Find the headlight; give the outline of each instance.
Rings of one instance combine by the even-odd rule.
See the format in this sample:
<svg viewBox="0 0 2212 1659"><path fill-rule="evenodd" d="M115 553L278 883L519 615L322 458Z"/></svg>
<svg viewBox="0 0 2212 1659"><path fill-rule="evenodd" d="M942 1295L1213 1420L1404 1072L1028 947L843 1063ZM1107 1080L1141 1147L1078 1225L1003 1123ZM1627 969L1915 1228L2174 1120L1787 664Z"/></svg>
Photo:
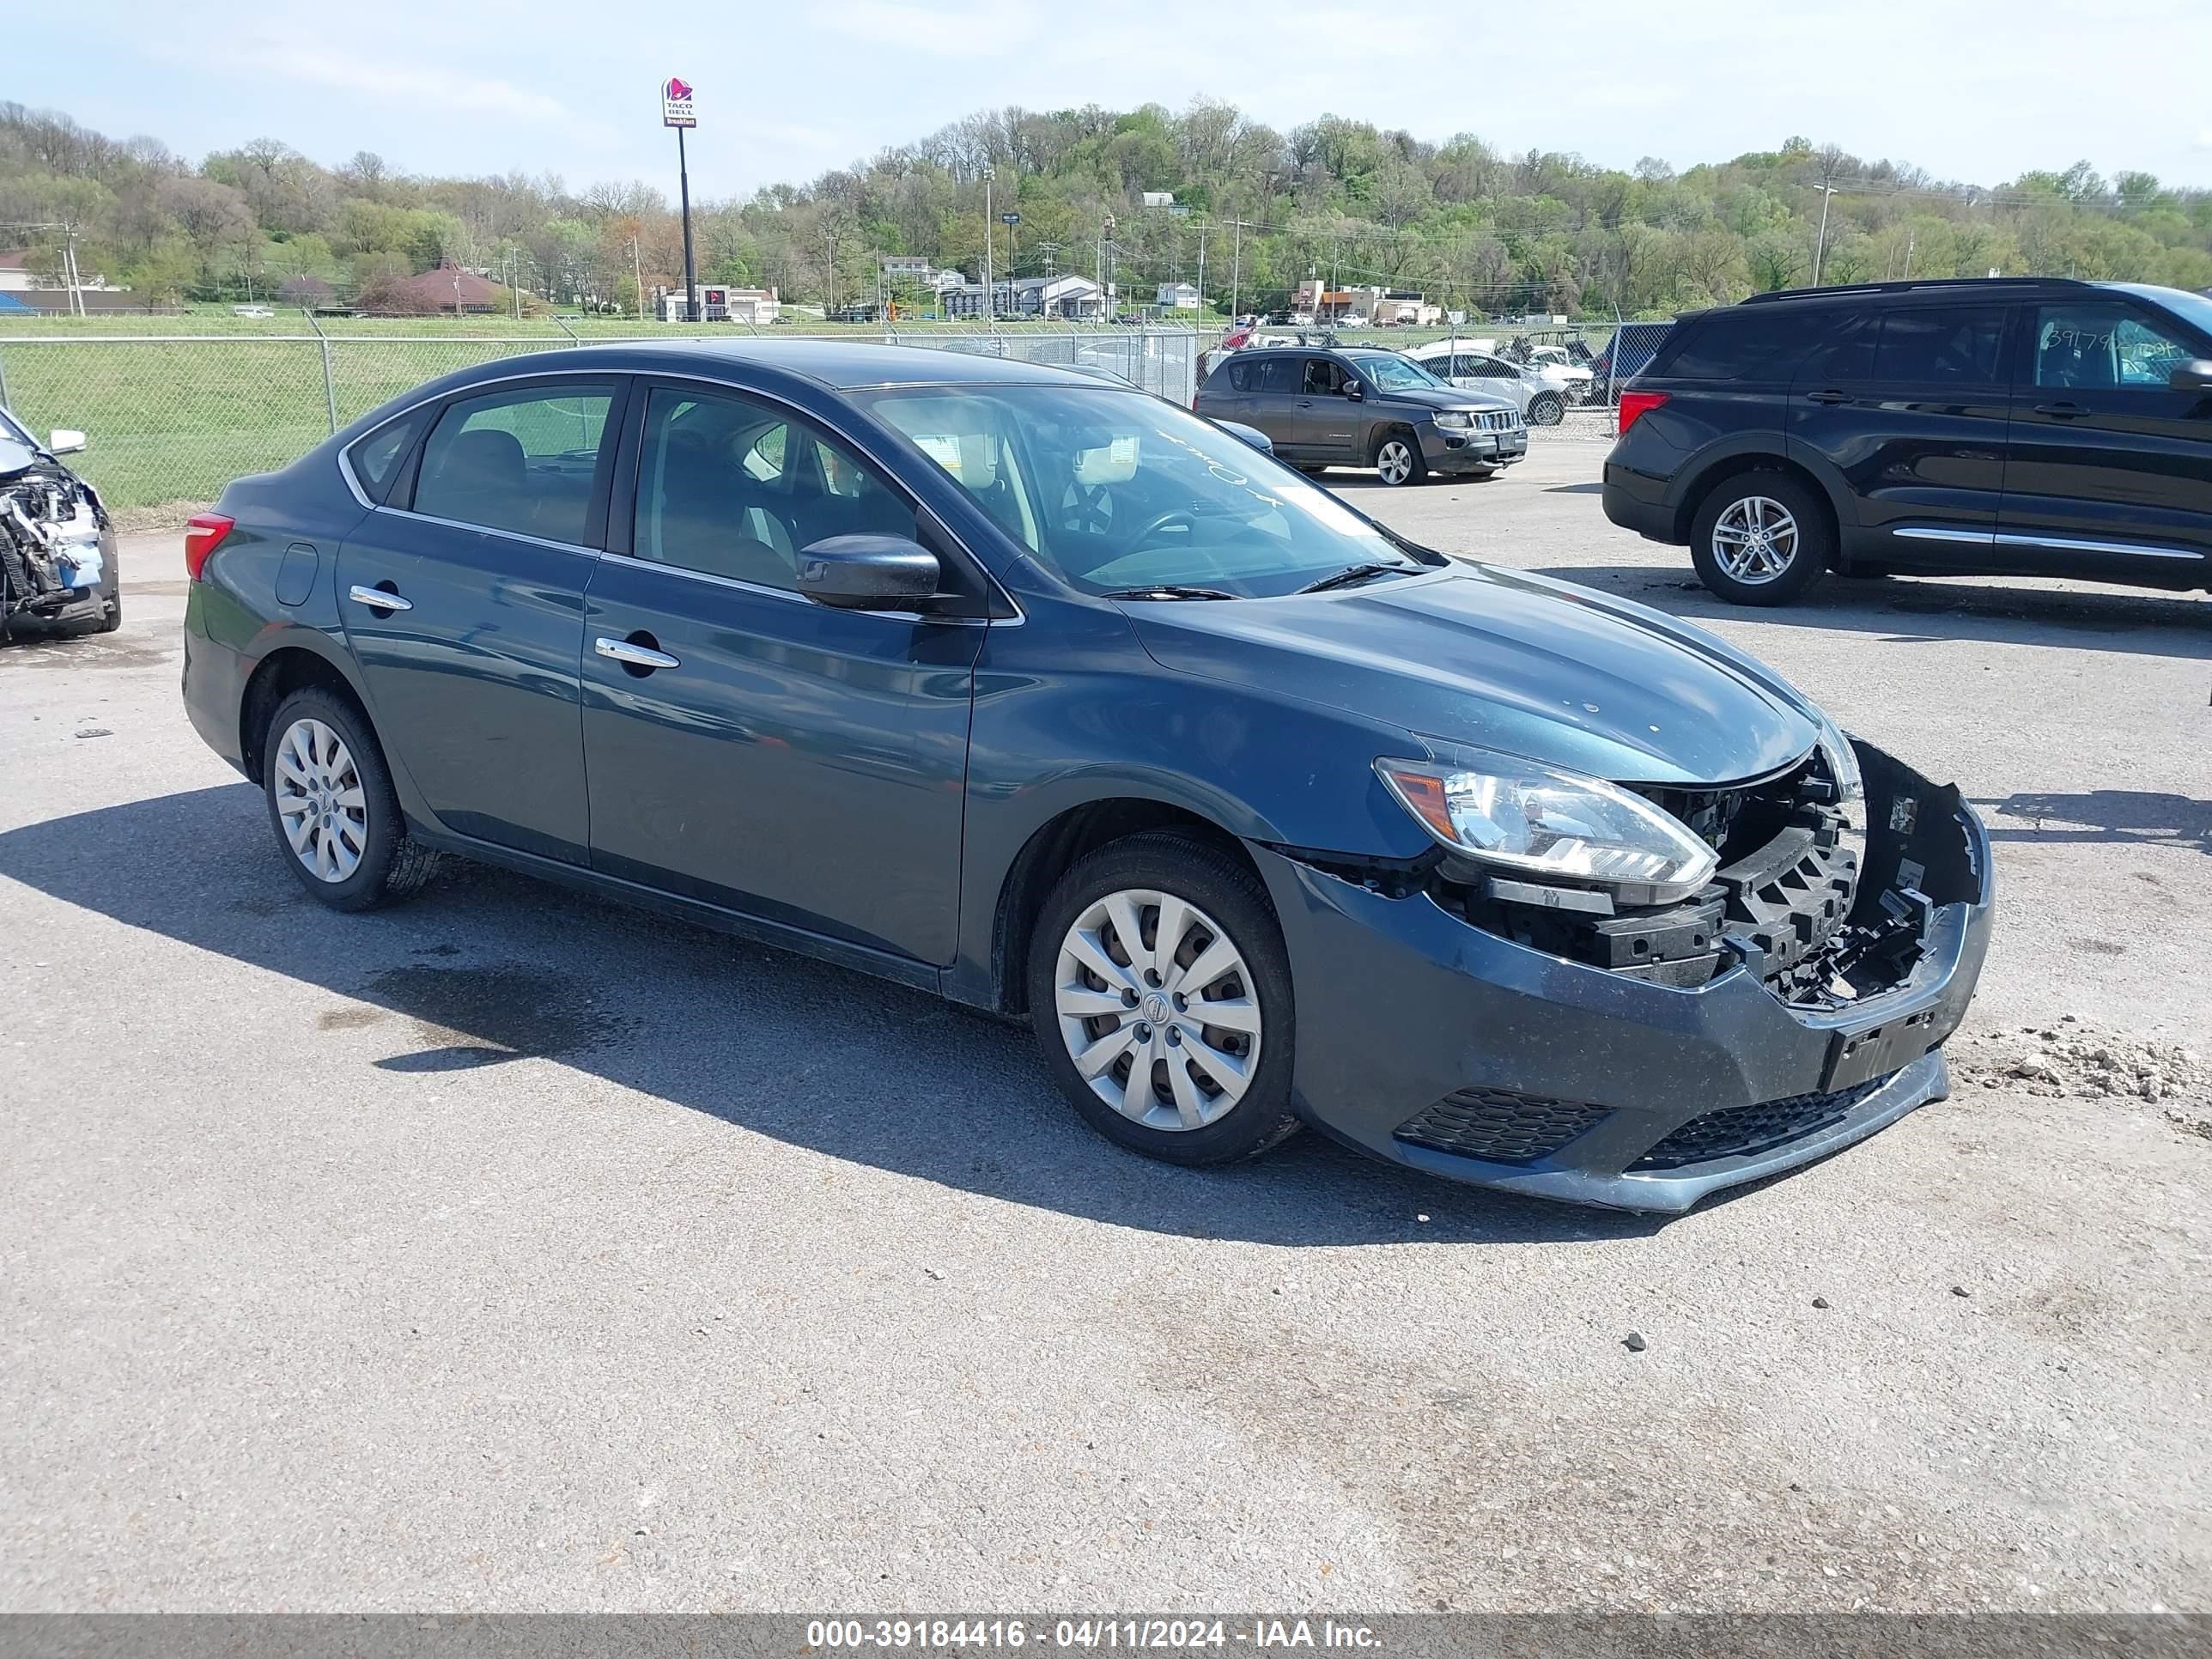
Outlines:
<svg viewBox="0 0 2212 1659"><path fill-rule="evenodd" d="M1399 800L1442 845L1480 860L1538 877L1602 884L1651 885L1681 896L1701 886L1717 866L1716 854L1687 827L1651 802L1613 784L1507 756L1490 755L1479 769L1438 766L1389 758L1376 760L1376 770Z"/></svg>
<svg viewBox="0 0 2212 1659"><path fill-rule="evenodd" d="M1442 410L1435 415L1435 423L1438 428L1467 428L1472 424L1470 415L1465 411L1451 410Z"/></svg>
<svg viewBox="0 0 2212 1659"><path fill-rule="evenodd" d="M1864 871L1868 834L1865 787L1860 765L1850 736L1824 714L1818 745L1832 780L1837 787L1844 821L1843 845L1852 853L1857 869Z"/></svg>

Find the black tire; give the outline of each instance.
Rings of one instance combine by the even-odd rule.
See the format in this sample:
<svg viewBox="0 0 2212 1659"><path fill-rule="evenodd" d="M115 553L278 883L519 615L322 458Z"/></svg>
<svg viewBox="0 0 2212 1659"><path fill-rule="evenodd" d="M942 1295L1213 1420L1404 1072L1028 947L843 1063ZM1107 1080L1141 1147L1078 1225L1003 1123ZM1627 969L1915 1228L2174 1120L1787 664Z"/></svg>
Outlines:
<svg viewBox="0 0 2212 1659"><path fill-rule="evenodd" d="M1325 473L1328 469L1325 464L1300 463L1295 465L1295 469L1305 476L1317 477Z"/></svg>
<svg viewBox="0 0 2212 1659"><path fill-rule="evenodd" d="M1425 482L1429 473L1418 434L1410 428L1396 427L1385 429L1376 440L1370 460L1379 481L1388 486L1414 486ZM1395 450L1403 449L1406 464L1402 471L1392 464Z"/></svg>
<svg viewBox="0 0 2212 1659"><path fill-rule="evenodd" d="M348 912L366 910L404 900L422 888L436 868L437 854L410 836L380 746L368 720L350 701L320 687L295 691L281 702L264 729L261 743L264 793L271 828L283 860L310 896L332 909ZM325 880L307 868L293 849L278 811L278 748L285 733L303 719L319 721L337 735L349 757L363 802L365 840L357 866L343 880Z"/></svg>
<svg viewBox="0 0 2212 1659"><path fill-rule="evenodd" d="M1188 1166L1218 1165L1256 1158L1282 1142L1299 1127L1290 1102L1295 1033L1295 1004L1287 954L1266 891L1249 868L1218 847L1177 831L1152 831L1110 843L1079 861L1047 900L1032 937L1026 976L1031 1018L1048 1068L1083 1119L1106 1138L1141 1154ZM1055 997L1061 944L1085 911L1103 898L1129 889L1150 889L1178 896L1218 922L1251 972L1243 991L1260 1005L1259 1060L1241 1099L1212 1122L1190 1129L1157 1128L1135 1121L1103 1101L1079 1072L1061 1030Z"/></svg>
<svg viewBox="0 0 2212 1659"><path fill-rule="evenodd" d="M94 631L111 634L120 628L123 614L120 590L119 556L112 544L106 550L102 592L105 606L103 614Z"/></svg>
<svg viewBox="0 0 2212 1659"><path fill-rule="evenodd" d="M1532 399L1526 413L1526 423L1530 426L1553 426L1562 423L1565 407L1563 401L1556 393L1543 393Z"/></svg>
<svg viewBox="0 0 2212 1659"><path fill-rule="evenodd" d="M1699 505L1692 522L1691 550L1693 564L1704 585L1723 599L1737 605L1771 606L1790 603L1813 586L1827 569L1834 556L1833 538L1827 522L1826 503L1811 487L1786 474L1764 470L1734 475L1716 486ZM1786 562L1779 574L1758 580L1742 580L1723 568L1715 549L1715 531L1733 507L1756 500L1775 502L1786 511L1795 532Z"/></svg>

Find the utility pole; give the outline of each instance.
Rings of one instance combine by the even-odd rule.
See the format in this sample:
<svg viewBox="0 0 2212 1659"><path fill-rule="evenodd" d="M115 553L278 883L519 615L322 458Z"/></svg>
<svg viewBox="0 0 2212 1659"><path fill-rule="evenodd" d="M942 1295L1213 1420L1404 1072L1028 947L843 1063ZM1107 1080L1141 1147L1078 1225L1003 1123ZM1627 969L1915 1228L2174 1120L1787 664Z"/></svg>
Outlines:
<svg viewBox="0 0 2212 1659"><path fill-rule="evenodd" d="M1235 231L1232 266L1232 296L1231 315L1233 325L1239 313L1238 302L1241 292L1241 236L1244 223L1241 218L1233 222Z"/></svg>
<svg viewBox="0 0 2212 1659"><path fill-rule="evenodd" d="M1009 311L1018 319L1020 310L1016 296L1015 285L1018 279L1018 261L1015 247L1016 228L1021 217L1018 212L1010 211L1000 216L1000 222L1006 226L1008 237Z"/></svg>
<svg viewBox="0 0 2212 1659"><path fill-rule="evenodd" d="M1830 202L1836 192L1835 187L1824 183L1818 187L1823 194L1823 205L1816 242L1816 254L1812 276L1812 287L1820 287L1824 258L1826 234Z"/></svg>
<svg viewBox="0 0 2212 1659"><path fill-rule="evenodd" d="M981 172L986 188L985 243L983 252L982 279L986 321L995 321L995 301L993 283L992 262L994 235L989 228L992 222L992 189L995 168L987 164Z"/></svg>
<svg viewBox="0 0 2212 1659"><path fill-rule="evenodd" d="M1097 307L1101 318L1104 314L1107 301L1107 277L1105 267L1105 251L1116 222L1109 213L1103 220L1097 241L1094 282L1097 291Z"/></svg>
<svg viewBox="0 0 2212 1659"><path fill-rule="evenodd" d="M1910 281L1911 268L1917 240L1917 231L1908 228L1908 245L1905 253L1905 264L1903 275L1904 280Z"/></svg>
<svg viewBox="0 0 2212 1659"><path fill-rule="evenodd" d="M633 252L634 276L634 287L639 320L642 322L645 317L645 313L641 275L641 259L638 238L634 235L631 239Z"/></svg>
<svg viewBox="0 0 2212 1659"><path fill-rule="evenodd" d="M1206 304L1205 291L1205 270L1206 255L1207 231L1208 227L1201 221L1199 226L1198 286L1201 307Z"/></svg>

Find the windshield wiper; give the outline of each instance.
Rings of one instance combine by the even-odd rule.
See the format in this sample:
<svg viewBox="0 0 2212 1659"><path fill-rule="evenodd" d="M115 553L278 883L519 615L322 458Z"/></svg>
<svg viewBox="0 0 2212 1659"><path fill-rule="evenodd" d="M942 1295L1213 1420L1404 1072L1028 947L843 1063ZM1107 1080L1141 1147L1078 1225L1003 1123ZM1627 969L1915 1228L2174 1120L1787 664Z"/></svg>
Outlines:
<svg viewBox="0 0 2212 1659"><path fill-rule="evenodd" d="M1201 586L1163 584L1133 587L1109 593L1103 597L1115 600L1170 599L1174 600L1233 600L1240 596L1222 590Z"/></svg>
<svg viewBox="0 0 2212 1659"><path fill-rule="evenodd" d="M1345 586L1385 574L1411 574L1418 572L1425 567L1393 562L1375 562L1353 565L1318 580L1296 591L1301 593L1317 592Z"/></svg>

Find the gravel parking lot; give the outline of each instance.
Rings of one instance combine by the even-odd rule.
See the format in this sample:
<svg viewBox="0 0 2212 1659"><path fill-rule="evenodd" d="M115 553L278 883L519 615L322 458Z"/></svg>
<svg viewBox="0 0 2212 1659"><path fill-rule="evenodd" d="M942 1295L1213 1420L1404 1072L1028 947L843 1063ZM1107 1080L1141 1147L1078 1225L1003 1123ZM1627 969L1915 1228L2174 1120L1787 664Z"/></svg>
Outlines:
<svg viewBox="0 0 2212 1659"><path fill-rule="evenodd" d="M1358 1160L1308 1134L1253 1168L1194 1174L1120 1154L1079 1126L1020 1034L876 982L482 870L454 869L405 909L335 919L305 898L277 858L258 795L201 747L178 703L181 559L167 535L130 546L123 632L0 650L1 1133L0 1610L703 1608L2212 1608L2212 1097L2205 943L2212 933L2212 604L2064 583L1829 582L1791 611L1726 611L1696 588L1685 557L1607 526L1595 492L1603 443L1568 430L1502 479L1394 492L1335 474L1358 504L1443 549L1572 577L1696 618L1772 661L1849 725L1978 801L1999 845L2001 914L1978 1005L1954 1045L1959 1093L1839 1157L1664 1224L1465 1191Z"/></svg>

